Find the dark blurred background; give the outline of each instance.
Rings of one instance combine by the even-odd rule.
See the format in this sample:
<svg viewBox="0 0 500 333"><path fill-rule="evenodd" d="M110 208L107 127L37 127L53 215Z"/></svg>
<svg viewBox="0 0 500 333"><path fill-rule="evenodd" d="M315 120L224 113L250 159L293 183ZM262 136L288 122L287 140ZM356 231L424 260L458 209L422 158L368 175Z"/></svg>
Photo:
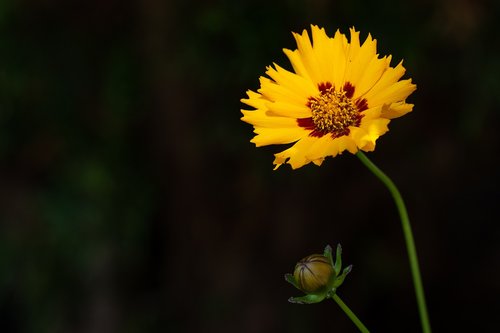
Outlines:
<svg viewBox="0 0 500 333"><path fill-rule="evenodd" d="M420 327L403 237L395 206L383 185L351 154L327 160L321 168L311 164L293 172L288 165L273 172L273 154L286 147L255 148L249 141L253 135L251 126L239 120L246 89L258 89L258 78L273 61L291 69L281 48L296 48L290 31L301 31L312 23L324 26L329 34L355 26L365 39L369 31L377 40L380 55L393 54L393 64L404 58L407 74L419 87L407 101L415 104L414 112L391 123L391 132L381 138L371 158L394 179L405 197L414 229L432 324L436 332L493 332L498 326L500 283L498 132L500 94L499 3L495 1L449 0L377 1L190 1L56 0L1 0L0 13L0 332L356 332L355 328L333 301L307 306L288 304L287 298L301 294L282 279L300 258L341 242L346 262L355 268L338 293L373 332L420 332Z"/></svg>

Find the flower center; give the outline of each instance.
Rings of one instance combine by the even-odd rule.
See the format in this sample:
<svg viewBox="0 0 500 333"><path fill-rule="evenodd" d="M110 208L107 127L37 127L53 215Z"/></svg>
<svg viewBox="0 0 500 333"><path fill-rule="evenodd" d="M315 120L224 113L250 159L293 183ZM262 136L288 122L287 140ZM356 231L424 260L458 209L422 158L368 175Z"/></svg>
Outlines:
<svg viewBox="0 0 500 333"><path fill-rule="evenodd" d="M318 97L310 98L308 105L310 107L312 114L312 120L315 126L316 131L324 133L331 133L338 137L349 133L349 126L356 125L358 124L361 116L356 104L348 97L346 91L335 91L333 87L329 87L320 91L322 92Z"/></svg>
<svg viewBox="0 0 500 333"><path fill-rule="evenodd" d="M351 134L349 126L359 127L364 116L364 111L368 109L368 103L366 99L362 98L353 99L355 88L350 82L345 82L342 88L337 91L330 82L318 83L320 94L315 97L309 97L307 104L311 111L311 117L297 119L297 125L310 131L309 136L314 137L322 137L329 134L334 139Z"/></svg>

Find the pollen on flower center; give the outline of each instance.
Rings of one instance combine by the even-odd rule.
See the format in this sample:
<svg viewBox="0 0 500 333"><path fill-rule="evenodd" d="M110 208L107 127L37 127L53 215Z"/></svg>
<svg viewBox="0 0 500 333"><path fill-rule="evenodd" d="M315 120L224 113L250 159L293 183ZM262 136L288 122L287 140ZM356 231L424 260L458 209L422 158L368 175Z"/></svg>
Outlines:
<svg viewBox="0 0 500 333"><path fill-rule="evenodd" d="M340 91L335 91L334 87L330 86L328 87L322 87L321 93L319 96L310 98L308 105L312 113L312 121L317 132L323 133L332 133L336 137L348 134L349 132L349 126L358 125L361 117L360 113L356 105L348 95L349 91L342 90Z"/></svg>

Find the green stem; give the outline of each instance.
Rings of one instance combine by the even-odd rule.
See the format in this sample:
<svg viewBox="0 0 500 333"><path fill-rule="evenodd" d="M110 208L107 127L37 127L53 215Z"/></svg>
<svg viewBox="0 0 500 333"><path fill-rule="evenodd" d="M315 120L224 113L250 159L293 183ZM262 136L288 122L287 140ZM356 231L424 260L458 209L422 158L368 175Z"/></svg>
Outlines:
<svg viewBox="0 0 500 333"><path fill-rule="evenodd" d="M334 294L332 298L340 307L352 321L357 327L360 331L361 332L365 333L369 333L369 331L359 319L350 309L340 298L337 294Z"/></svg>
<svg viewBox="0 0 500 333"><path fill-rule="evenodd" d="M406 245L410 264L420 317L423 333L430 333L431 331L426 305L422 282L414 240L408 215L403 199L399 191L391 179L376 166L363 152L359 151L356 155L367 168L375 174L386 186L392 195L398 209L402 225L403 232L405 237Z"/></svg>

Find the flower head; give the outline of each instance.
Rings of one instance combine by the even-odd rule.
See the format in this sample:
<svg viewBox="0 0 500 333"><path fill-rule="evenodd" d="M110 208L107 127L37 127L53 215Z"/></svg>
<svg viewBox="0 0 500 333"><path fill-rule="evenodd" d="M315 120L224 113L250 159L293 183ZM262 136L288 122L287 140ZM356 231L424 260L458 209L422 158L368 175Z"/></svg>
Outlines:
<svg viewBox="0 0 500 333"><path fill-rule="evenodd" d="M260 90L247 92L248 98L241 100L255 110L242 110L243 115L242 120L253 125L256 136L250 141L259 146L294 143L291 147L275 155L274 163L276 168L287 162L295 169L311 162L320 166L326 156L336 156L346 150L354 154L359 150L373 151L377 139L387 131L390 120L401 116L411 111L414 104L407 104L405 100L416 88L411 79L399 80L406 71L401 62L395 67L390 67L391 56L379 57L376 51L376 41L369 34L364 43L360 45L359 34L354 28L350 28L350 43L345 35L337 31L333 38L327 36L323 28L311 25L312 43L306 30L301 34L293 33L297 43L297 50L283 49L292 64L293 72L287 70L276 64L267 67L266 73L269 77L260 77Z"/></svg>

